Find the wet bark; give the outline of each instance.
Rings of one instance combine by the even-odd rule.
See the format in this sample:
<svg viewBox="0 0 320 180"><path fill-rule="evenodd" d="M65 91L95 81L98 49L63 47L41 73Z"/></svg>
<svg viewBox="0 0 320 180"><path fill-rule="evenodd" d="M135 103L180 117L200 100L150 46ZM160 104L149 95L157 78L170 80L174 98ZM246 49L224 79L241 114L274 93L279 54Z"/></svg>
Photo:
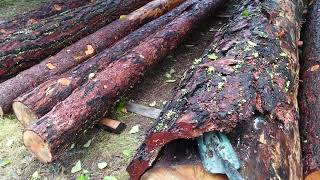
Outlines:
<svg viewBox="0 0 320 180"><path fill-rule="evenodd" d="M56 53L63 48L92 33L102 27L120 17L119 16L130 12L151 0L101 0L86 6L84 6L65 13L60 14L50 19L45 19L34 25L13 33L3 39L0 39L0 79L5 78L35 64L48 56Z"/></svg>
<svg viewBox="0 0 320 180"><path fill-rule="evenodd" d="M14 77L2 83L0 87L0 108L6 113L11 110L11 106L14 99L26 92L34 88L51 77L62 74L96 54L101 52L115 43L133 31L137 29L145 23L159 16L181 2L182 0L167 1L161 0L157 0L134 12L122 19L117 20L94 33L65 48L57 54L26 70ZM131 42L127 39L130 42L121 41L126 44L122 44L123 48L118 46L113 50L118 50L117 55L118 53L138 42ZM133 35L131 40L139 40L137 35ZM144 33L140 33L141 38ZM146 2L145 0L139 2Z"/></svg>
<svg viewBox="0 0 320 180"><path fill-rule="evenodd" d="M30 11L18 16L11 20L0 24L0 38L3 38L8 35L14 32L27 26L32 25L38 23L39 20L51 17L52 16L62 13L62 12L83 6L92 2L94 1L89 0L66 0L68 1L62 0L55 0L48 3L44 3L38 8L34 10Z"/></svg>
<svg viewBox="0 0 320 180"><path fill-rule="evenodd" d="M304 50L302 62L303 66L301 72L301 87L299 93L299 104L301 116L300 123L300 127L302 138L302 153L304 169L304 174L306 178L311 177L313 173L315 175L314 179L320 179L319 169L320 171L320 123L319 119L320 115L320 82L320 28L320 1L313 1L313 4L309 8L309 14L305 25L304 40Z"/></svg>
<svg viewBox="0 0 320 180"><path fill-rule="evenodd" d="M58 102L62 101L70 95L74 90L82 85L95 76L99 72L107 68L110 63L118 59L131 49L139 44L139 43L152 34L160 30L167 24L183 13L184 11L194 3L189 0L166 14L145 25L127 36L108 49L105 50L85 62L70 70L62 75L44 82L37 87L14 100L13 109L18 118L24 125L28 125L31 121L41 117L51 110ZM149 7L145 7L144 10L148 9L149 15L142 16L138 12L128 16L127 19L132 19L129 17L136 17L140 19L147 19L152 17L155 18L183 1L179 0L161 0L150 3ZM127 32L129 28L116 28ZM106 34L114 36L114 34L118 32L118 30L113 30L116 32ZM151 14L150 12L150 6L155 7ZM58 62L53 64L58 64L57 68L61 67ZM34 72L40 68L34 68ZM26 108L21 108L20 106L24 106ZM43 77L42 73L40 77Z"/></svg>
<svg viewBox="0 0 320 180"><path fill-rule="evenodd" d="M106 113L108 109L117 99L124 92L137 82L148 68L153 65L175 48L188 33L200 23L203 18L214 12L224 1L202 0L196 0L194 4L187 9L177 18L165 26L162 30L147 38L142 42L123 58L110 64L106 70L100 72L96 76L81 87L76 90L66 99L57 105L48 113L37 121L27 127L24 133L24 142L27 148L33 152L41 161L50 162L58 158L64 152L68 145L77 139L81 133L95 124ZM42 142L43 146L39 146L37 142ZM40 141L34 141L35 138Z"/></svg>
<svg viewBox="0 0 320 180"><path fill-rule="evenodd" d="M151 165L162 146L173 140L183 138L192 138L200 136L205 132L214 131L219 131L227 133L237 131L237 137L246 137L237 139L238 146L243 148L238 149L239 157L243 160L240 171L244 179L271 179L275 178L286 179L302 179L302 167L300 163L300 147L298 125L297 100L298 74L299 68L297 43L300 35L300 20L303 9L302 1L296 0L277 0L275 1L244 1L239 11L235 13L229 25L219 34L214 38L213 42L205 54L200 58L196 60L173 94L172 98L166 105L157 121L148 132L145 140L128 168L129 173L132 179L138 179ZM249 125L260 116L265 119L264 142L260 143L254 132L250 132ZM238 127L245 123L245 128ZM246 151L254 152L248 155Z"/></svg>

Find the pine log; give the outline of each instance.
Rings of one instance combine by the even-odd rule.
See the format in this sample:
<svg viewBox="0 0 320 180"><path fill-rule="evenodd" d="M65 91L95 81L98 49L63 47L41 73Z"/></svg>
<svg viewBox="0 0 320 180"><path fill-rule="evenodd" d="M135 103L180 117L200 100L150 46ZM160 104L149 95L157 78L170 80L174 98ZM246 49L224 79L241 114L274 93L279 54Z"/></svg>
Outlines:
<svg viewBox="0 0 320 180"><path fill-rule="evenodd" d="M304 38L304 44L303 49L304 51L302 60L301 87L299 93L299 104L301 116L300 122L300 126L302 141L302 154L304 171L304 175L306 179L320 179L320 107L320 37L320 1L314 1L309 8L309 14L305 25Z"/></svg>
<svg viewBox="0 0 320 180"><path fill-rule="evenodd" d="M39 20L43 19L48 18L57 14L59 14L65 11L80 7L95 1L89 0L52 0L54 1L44 3L38 8L34 10L30 11L18 16L13 18L12 20L4 22L5 23L0 24L0 38L3 38L8 35L14 32L27 26L32 25L38 23Z"/></svg>
<svg viewBox="0 0 320 180"><path fill-rule="evenodd" d="M158 120L147 133L143 143L127 169L132 179L138 179L152 164L160 149L167 143L176 139L187 139L201 136L204 132L217 131L226 133L238 131L237 141L240 147L238 156L242 161L240 172L244 179L302 179L302 167L300 163L300 146L298 126L297 97L297 91L299 76L298 49L296 43L299 39L300 25L300 20L303 9L303 3L299 0L276 0L274 1L242 1L240 11L235 13L229 25L219 34L215 38L204 56L195 60L194 64L174 92L172 98L165 106ZM254 136L255 132L246 131L250 123L258 124L260 115L264 120L266 129L259 139ZM239 124L243 124L247 128L242 129Z"/></svg>
<svg viewBox="0 0 320 180"><path fill-rule="evenodd" d="M70 46L65 48L60 52L54 56L48 58L39 64L32 67L22 72L15 77L3 82L0 86L0 110L6 113L11 110L11 106L14 99L26 92L34 88L54 75L60 75L68 70L109 47L133 31L137 29L145 23L159 16L172 8L183 0L174 0L170 1L166 0L156 0L130 14L124 18L117 20L94 33L84 38ZM137 44L141 39L138 38L148 37L143 35L143 31L125 39L114 48L115 52L114 56L119 55L124 52L124 50ZM106 51L103 56L108 55L108 49ZM145 30L147 34L151 30ZM158 27L159 28L157 24L153 25ZM163 25L160 22L159 25ZM155 27L149 29L155 29Z"/></svg>
<svg viewBox="0 0 320 180"><path fill-rule="evenodd" d="M41 84L37 87L14 100L13 109L18 119L22 124L27 125L32 121L41 117L51 110L57 103L65 99L78 87L79 87L95 76L95 74L106 68L111 62L120 58L127 51L136 46L147 37L155 32L180 15L195 2L189 0L173 10L173 11L149 23L122 39L113 46L74 68L60 76L49 80ZM146 18L153 14L159 15L181 2L181 0L156 0L147 5L143 8L144 10L148 9L148 15L144 16ZM139 9L137 13L133 13L130 17L138 17L142 18L143 13L139 14ZM128 30L123 27L124 32ZM153 9L150 14L150 9ZM115 33L109 33L112 35Z"/></svg>
<svg viewBox="0 0 320 180"><path fill-rule="evenodd" d="M141 6L152 0L100 0L95 3L75 9L71 11L57 15L53 18L45 19L34 25L13 33L3 39L0 39L0 79L5 78L37 63L45 58L58 52L63 48L92 33L102 27L118 18L121 15L125 14Z"/></svg>
<svg viewBox="0 0 320 180"><path fill-rule="evenodd" d="M145 71L165 56L178 45L187 34L194 28L207 16L215 11L224 1L204 0L195 0L195 3L187 9L178 17L170 23L164 26L162 30L147 38L136 47L128 54L122 58L110 64L108 68L98 74L81 87L76 90L66 99L57 105L47 114L27 127L24 132L23 139L25 145L37 158L43 162L51 162L59 157L65 151L69 144L76 140L85 130L93 126L107 111L114 102L128 89L138 81Z"/></svg>

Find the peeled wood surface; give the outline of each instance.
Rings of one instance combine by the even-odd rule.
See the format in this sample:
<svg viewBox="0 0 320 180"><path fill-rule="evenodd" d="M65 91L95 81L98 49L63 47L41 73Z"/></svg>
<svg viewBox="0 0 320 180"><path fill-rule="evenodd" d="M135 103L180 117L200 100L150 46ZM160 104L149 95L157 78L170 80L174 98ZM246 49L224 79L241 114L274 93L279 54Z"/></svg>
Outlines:
<svg viewBox="0 0 320 180"><path fill-rule="evenodd" d="M26 26L32 25L38 23L39 20L44 19L74 8L77 8L84 5L85 5L95 1L93 0L53 0L53 1L42 3L42 5L38 8L34 10L30 11L18 16L11 20L0 24L0 38L3 38L8 35L15 31L20 30Z"/></svg>
<svg viewBox="0 0 320 180"><path fill-rule="evenodd" d="M96 32L63 49L62 51L38 64L22 72L16 76L4 82L0 86L0 108L6 113L11 110L11 106L14 99L26 92L34 88L51 77L57 75L61 74L76 66L89 58L111 46L119 40L149 21L158 17L178 4L182 2L182 0L156 0L130 14L124 19L119 19L108 25L102 28ZM140 37L130 36L133 39L122 40L122 43L128 43L126 44L119 45L113 49L118 51L114 54L121 55L125 49L135 45L142 39L138 38L148 37L140 34ZM32 109L32 105L26 104L26 106ZM159 28L157 24L152 25ZM83 76L84 71L79 74ZM40 98L42 95L35 95ZM68 74L67 78L72 75ZM100 56L106 56L106 52L105 54ZM39 98L35 98L35 102ZM147 29L145 34L148 34ZM146 0L140 2L146 2ZM160 22L159 25L163 25ZM52 105L49 110L53 107Z"/></svg>
<svg viewBox="0 0 320 180"><path fill-rule="evenodd" d="M13 33L3 39L0 39L0 79L2 79L13 74L15 74L37 63L50 55L53 55L58 52L63 48L92 33L102 27L118 18L120 16L138 8L150 1L151 0L100 0L95 3L75 9L58 15L52 18L42 20L38 23L21 30Z"/></svg>
<svg viewBox="0 0 320 180"><path fill-rule="evenodd" d="M24 134L24 140L25 146L39 158L42 162L51 162L59 157L71 143L72 143L87 129L94 125L106 112L111 105L116 101L119 96L137 82L148 68L155 64L177 46L197 24L217 8L224 1L196 0L194 4L187 9L178 17L170 23L164 26L162 30L147 38L136 47L128 54L119 60L110 64L108 68L100 72L96 76L81 87L76 90L66 99L57 105L47 114L26 128ZM44 148L35 149L31 147L37 146L37 142L32 139L39 137L45 142L46 146L40 146Z"/></svg>
<svg viewBox="0 0 320 180"><path fill-rule="evenodd" d="M301 116L300 123L300 128L302 136L302 152L304 172L304 176L308 179L309 175L310 174L310 177L318 174L316 177L320 178L320 131L320 93L320 37L320 1L313 1L312 5L309 8L309 14L305 25L303 55L302 64L301 83L301 87L299 93L299 104ZM312 175L309 173L314 173Z"/></svg>
<svg viewBox="0 0 320 180"><path fill-rule="evenodd" d="M110 63L118 59L131 49L136 46L142 41L150 35L163 28L168 23L180 15L189 7L194 4L193 0L189 0L170 12L147 24L122 39L110 48L105 50L83 63L65 73L60 76L51 79L43 83L34 89L15 99L13 105L13 109L18 118L24 125L28 125L33 120L40 118L52 109L57 103L62 101L68 97L74 90L96 76L97 73L107 68ZM140 10L131 14L126 18L139 17L143 19L150 17L159 16L168 10L174 7L182 1L180 0L156 0L147 5ZM147 15L141 16L145 13L138 13L145 9L150 9L146 12L152 16ZM148 11L153 8L153 11ZM126 31L128 29L122 29Z"/></svg>
<svg viewBox="0 0 320 180"><path fill-rule="evenodd" d="M241 146L239 158L244 159L240 172L244 179L298 179L302 178L302 167L300 161L300 145L298 128L297 97L298 76L299 68L297 47L296 43L299 39L301 14L303 10L301 0L276 0L274 1L242 1L240 10L235 13L229 25L220 33L214 39L206 54L201 58L196 60L173 94L172 98L165 106L163 111L157 121L147 133L146 138L128 168L128 172L133 179L138 179L151 165L163 145L175 139L198 137L205 132L214 131L230 132L239 131L238 137L251 134L237 127L242 123L246 124L254 121L261 116L265 119L266 129L264 134L266 142L258 143L259 139L247 137L250 141L249 145L239 137L238 142ZM253 155L241 156L241 151L244 155L246 150L255 153L257 158ZM257 143L260 152L255 152ZM244 15L243 11L247 12L248 17Z"/></svg>

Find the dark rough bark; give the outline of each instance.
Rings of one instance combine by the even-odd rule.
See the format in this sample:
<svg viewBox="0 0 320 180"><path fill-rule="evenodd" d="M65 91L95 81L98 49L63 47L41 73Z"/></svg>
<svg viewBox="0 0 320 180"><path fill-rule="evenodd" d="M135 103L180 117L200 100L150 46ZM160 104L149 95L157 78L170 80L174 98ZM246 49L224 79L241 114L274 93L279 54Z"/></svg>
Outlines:
<svg viewBox="0 0 320 180"><path fill-rule="evenodd" d="M201 0L195 0L195 3L187 9L178 17L170 23L164 26L162 30L147 38L136 47L128 54L119 60L110 64L107 69L99 73L80 88L76 90L66 99L57 105L48 113L37 121L27 127L24 133L24 142L27 148L31 151L43 162L50 162L58 158L64 152L68 145L77 139L81 133L95 124L105 114L108 109L124 91L128 89L137 82L148 68L156 63L178 45L185 36L205 17L211 12L213 12L225 1Z"/></svg>
<svg viewBox="0 0 320 180"><path fill-rule="evenodd" d="M297 99L298 74L299 68L297 47L296 42L299 38L300 26L300 17L303 10L301 0L271 0L269 1L244 1L241 10L234 15L233 19L223 32L217 35L208 51L202 58L196 59L193 65L175 91L172 100L168 102L154 126L148 132L144 142L128 168L129 173L132 179L138 179L151 164L163 145L175 139L197 137L206 132L212 131L231 132L238 131L237 137L245 136L245 139L237 138L238 146L243 148L237 150L242 162L240 172L245 179L302 179L302 168L300 164L300 147L298 126ZM259 139L254 138L254 132L248 132L250 127L248 124L256 120L261 116L266 122L264 133L266 143L258 143ZM245 157L246 151L253 152ZM246 128L238 127L244 123ZM246 140L251 142L247 144Z"/></svg>
<svg viewBox="0 0 320 180"><path fill-rule="evenodd" d="M24 68L36 63L48 56L56 53L63 48L92 33L102 27L120 17L119 16L127 13L137 8L150 1L151 0L100 0L95 3L75 9L72 11L60 14L52 18L42 20L38 23L25 29L13 33L3 39L0 39L0 79L16 73L20 71Z"/></svg>
<svg viewBox="0 0 320 180"><path fill-rule="evenodd" d="M0 107L5 113L11 110L11 107L13 100L22 94L34 88L41 83L47 80L54 75L59 75L74 67L87 59L109 47L122 38L145 23L159 16L177 4L180 0L176 0L169 2L162 0L158 0L128 15L125 19L117 20L94 33L82 39L70 46L65 48L57 54L26 70L14 77L4 82L0 86ZM118 49L114 48L115 50L122 51L136 42L126 42L129 44L122 45L125 47L118 47ZM162 4L166 4L167 6L161 7ZM139 2L147 2L145 0Z"/></svg>
<svg viewBox="0 0 320 180"><path fill-rule="evenodd" d="M319 179L320 161L320 118L319 120L320 114L320 28L320 1L313 1L313 4L310 6L308 18L306 22L305 30L304 35L304 50L302 64L303 64L302 69L301 77L302 81L300 90L299 95L299 104L301 116L300 123L300 128L302 136L302 154L304 166L304 174L306 178L310 173L317 172L318 174L317 179Z"/></svg>
<svg viewBox="0 0 320 180"><path fill-rule="evenodd" d="M138 45L142 41L150 35L161 29L168 23L180 15L189 7L195 3L189 0L173 10L169 13L149 23L122 39L110 48L105 50L104 51L58 77L49 80L39 85L39 86L16 99L15 100L13 106L14 111L18 118L24 125L28 125L32 120L40 118L52 109L58 102L62 101L70 95L73 91L75 89L87 82L89 78L94 78L95 74L103 70L113 61L117 60L133 47ZM145 7L144 10L148 9L149 15L142 16L143 13L134 13L126 18L131 19L130 17L139 17L142 19L159 16L169 9L170 9L182 2L179 0L156 0ZM153 9L155 10L150 12L150 7L158 7ZM117 30L113 33L109 33L113 36L117 31ZM123 28L124 31L127 31L127 28ZM26 108L21 108L22 106Z"/></svg>
<svg viewBox="0 0 320 180"><path fill-rule="evenodd" d="M54 1L44 3L38 8L18 16L11 20L0 24L0 38L3 38L13 32L26 26L32 25L38 23L39 20L47 18L71 9L77 8L90 3L94 1L88 0L52 0Z"/></svg>

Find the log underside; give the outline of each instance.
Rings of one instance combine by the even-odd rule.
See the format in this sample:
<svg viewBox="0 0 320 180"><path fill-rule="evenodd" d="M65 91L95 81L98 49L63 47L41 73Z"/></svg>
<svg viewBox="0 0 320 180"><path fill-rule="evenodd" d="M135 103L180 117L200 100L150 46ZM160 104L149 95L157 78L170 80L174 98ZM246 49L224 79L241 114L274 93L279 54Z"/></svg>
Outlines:
<svg viewBox="0 0 320 180"><path fill-rule="evenodd" d="M193 4L193 1L188 1L170 12L147 24L125 37L108 49L103 51L97 55L68 71L60 76L51 79L39 85L39 86L15 99L14 102L20 102L17 104L22 104L28 108L29 117L37 117L36 119L40 118L48 112L58 103L62 101L70 95L74 90L82 85L92 78L98 73L108 67L110 63L118 59L135 46L136 46L148 36L160 29L175 18L182 14L185 10ZM128 19L142 19L138 21L143 23L143 20L155 18L178 5L183 0L158 0L150 3L133 13L127 16ZM27 113L24 111L20 111L22 108L16 108L16 103L13 104L13 109L18 118L19 121L26 125L35 119L20 119L20 114ZM123 28L123 30L127 32L129 28ZM60 83L64 81L64 86ZM111 35L115 33L110 33Z"/></svg>
<svg viewBox="0 0 320 180"><path fill-rule="evenodd" d="M320 68L320 21L320 1L313 1L309 9L309 14L305 25L303 54L302 63L301 84L299 94L300 121L300 125L302 149L303 164L304 170L304 176L308 179L320 179L320 132L320 123L319 119L320 115Z"/></svg>
<svg viewBox="0 0 320 180"><path fill-rule="evenodd" d="M30 131L34 132L47 144L50 149L51 158L44 162L50 162L57 159L61 154L65 152L66 148L78 138L83 132L97 123L100 119L119 97L122 94L139 80L145 71L174 49L187 35L195 27L206 17L217 9L225 1L201 0L196 0L196 3L191 6L186 10L177 18L165 26L161 30L147 38L125 56L119 60L110 64L108 68L100 72L92 79L72 93L69 97L57 105L47 114L27 127L24 133L24 142L34 142L28 135ZM34 144L28 144L28 149L38 155L37 149L29 148L38 145Z"/></svg>
<svg viewBox="0 0 320 180"><path fill-rule="evenodd" d="M138 179L145 170L149 168L163 145L175 139L186 138L192 138L200 136L205 132L213 131L230 132L240 131L237 137L245 137L237 139L237 143L244 148L238 150L239 157L244 158L255 155L259 160L249 158L245 159L240 172L245 179L302 178L302 167L300 163L300 144L298 126L297 99L298 75L299 69L297 47L296 43L300 36L300 20L303 7L302 1L296 0L279 0L262 2L254 1L244 1L241 9L234 17L230 24L219 34L215 38L208 51L200 58L195 60L193 67L188 71L173 94L173 98L165 106L163 111L155 124L147 133L146 138L128 168L131 179ZM257 121L262 118L265 128L260 136L245 131L241 132L238 126L243 123L247 125L243 128L249 128L248 123ZM246 8L250 17L244 17L242 13ZM292 30L279 36L280 32L288 29ZM277 14L286 11L285 17ZM252 154L247 154L248 147ZM252 142L247 145L245 140ZM260 138L247 138L256 136ZM264 145L259 145L261 140Z"/></svg>

